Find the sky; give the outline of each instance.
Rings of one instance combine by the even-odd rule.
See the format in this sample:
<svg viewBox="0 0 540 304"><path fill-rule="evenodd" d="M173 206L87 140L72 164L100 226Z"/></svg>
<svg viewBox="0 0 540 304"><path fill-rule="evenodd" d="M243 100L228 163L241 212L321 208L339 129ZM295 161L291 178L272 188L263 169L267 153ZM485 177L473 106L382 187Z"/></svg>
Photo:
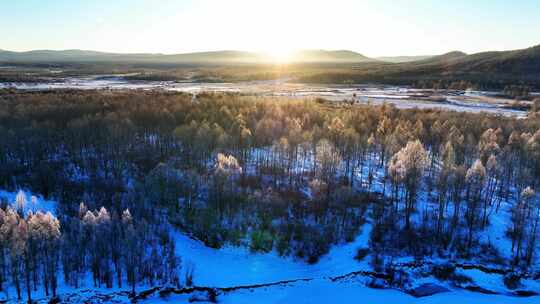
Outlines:
<svg viewBox="0 0 540 304"><path fill-rule="evenodd" d="M371 57L405 55L431 55L456 50L472 53L490 50L520 49L540 44L540 0L430 0L236 0L30 0L0 0L0 49L19 51L42 49L78 49L125 53L182 53L200 51L229 50L260 51L280 56L301 49L353 50Z"/></svg>

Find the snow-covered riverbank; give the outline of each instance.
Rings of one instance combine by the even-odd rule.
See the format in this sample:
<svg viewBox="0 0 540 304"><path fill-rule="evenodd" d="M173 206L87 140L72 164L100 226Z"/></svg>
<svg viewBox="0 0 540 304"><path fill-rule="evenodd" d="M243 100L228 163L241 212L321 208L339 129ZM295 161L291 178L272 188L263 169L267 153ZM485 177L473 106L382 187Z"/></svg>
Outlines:
<svg viewBox="0 0 540 304"><path fill-rule="evenodd" d="M162 81L135 81L127 80L121 77L87 77L85 78L67 78L47 83L0 83L0 88L13 88L24 90L83 89L81 90L101 89L164 90L190 93L195 95L204 92L235 92L257 96L275 96L291 98L323 98L334 101L353 100L359 104L365 104L380 105L385 103L394 105L398 108L429 108L465 112L483 112L496 115L515 117L526 117L526 111L509 108L510 100L495 97L495 92L471 91L433 92L429 90L423 90L404 87L373 85L324 85L293 83L282 80L268 81L255 81L232 83L205 83Z"/></svg>

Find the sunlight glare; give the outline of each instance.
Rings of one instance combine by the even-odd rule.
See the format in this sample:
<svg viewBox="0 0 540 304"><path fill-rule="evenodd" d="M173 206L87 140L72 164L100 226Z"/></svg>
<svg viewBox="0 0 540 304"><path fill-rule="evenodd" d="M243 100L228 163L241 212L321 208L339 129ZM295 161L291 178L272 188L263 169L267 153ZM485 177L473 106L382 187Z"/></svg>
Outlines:
<svg viewBox="0 0 540 304"><path fill-rule="evenodd" d="M291 60L293 55L293 50L282 47L275 46L277 47L268 48L265 52L273 61L283 63L283 62L287 62Z"/></svg>

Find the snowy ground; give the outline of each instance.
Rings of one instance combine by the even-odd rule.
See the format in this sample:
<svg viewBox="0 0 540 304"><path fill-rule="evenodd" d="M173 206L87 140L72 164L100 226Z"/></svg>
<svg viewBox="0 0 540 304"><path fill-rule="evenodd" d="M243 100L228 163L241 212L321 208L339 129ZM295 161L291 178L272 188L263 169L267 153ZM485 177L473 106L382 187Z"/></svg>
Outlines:
<svg viewBox="0 0 540 304"><path fill-rule="evenodd" d="M218 294L216 303L233 304L296 304L341 303L348 304L353 303L374 304L385 303L416 304L529 304L540 303L540 299L536 297L515 297L503 295L490 295L460 290L442 293L427 297L417 298L397 290L385 289L374 289L365 287L357 282L333 282L322 279L312 281L292 283L269 287L239 290ZM82 289L82 290L65 294L64 303L133 303L129 297L127 291L115 291ZM179 295L174 294L162 297L157 293L144 300L139 300L138 303L158 304L163 303L210 303L206 294L194 293ZM48 303L44 300L37 303Z"/></svg>
<svg viewBox="0 0 540 304"><path fill-rule="evenodd" d="M496 97L494 92L473 91L440 93L410 88L389 86L351 85L320 85L296 83L291 83L284 80L258 81L253 81L234 83L203 83L160 81L128 81L121 77L91 77L79 78L69 77L56 82L46 83L0 83L0 88L15 88L25 90L74 89L141 89L145 90L158 89L191 93L195 95L202 92L238 92L260 96L279 96L291 98L320 97L330 100L338 101L355 99L357 103L379 105L384 103L393 104L399 108L431 108L464 112L482 112L493 114L516 117L525 117L527 112L504 107L512 101Z"/></svg>
<svg viewBox="0 0 540 304"><path fill-rule="evenodd" d="M295 260L289 257L285 258L279 257L276 252L266 253L251 253L249 249L236 247L227 247L220 249L213 249L205 246L202 242L194 240L181 233L175 233L177 253L182 257L183 264L192 263L195 267L195 283L201 286L224 287L270 283L279 281L309 278L322 278L340 275L356 271L370 269L366 261L359 262L354 259L358 248L368 247L370 225L364 225L362 233L351 243L334 246L327 255L323 256L317 264L311 266L303 261Z"/></svg>
<svg viewBox="0 0 540 304"><path fill-rule="evenodd" d="M367 288L357 283L351 282L336 283L325 280L314 280L316 281L290 284L286 286L271 287L254 290L239 291L223 295L218 297L219 303L251 304L254 303L293 303L297 304L320 303L363 303L367 304L384 303L427 303L432 304L441 303L479 304L483 303L490 304L501 303L499 304L522 303L540 303L540 299L524 298L519 298L497 295L484 295L470 292L460 291L444 293L422 298L416 298L396 290L383 290ZM155 303L160 303L158 299L153 299L148 302ZM163 302L174 300L174 296L169 299L165 299Z"/></svg>

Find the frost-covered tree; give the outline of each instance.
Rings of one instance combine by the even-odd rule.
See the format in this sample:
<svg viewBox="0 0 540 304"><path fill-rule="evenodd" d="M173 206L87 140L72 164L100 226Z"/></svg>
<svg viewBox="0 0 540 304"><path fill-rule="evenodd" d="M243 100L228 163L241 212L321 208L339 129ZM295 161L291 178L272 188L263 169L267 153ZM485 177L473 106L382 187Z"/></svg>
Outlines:
<svg viewBox="0 0 540 304"><path fill-rule="evenodd" d="M53 216L50 212L44 213L38 211L37 213L33 214L28 217L29 236L33 249L33 257L37 257L41 264L43 283L46 295L49 295L49 290L53 291L51 296L55 297L57 289L57 277L59 258L59 243L61 235L60 228L60 224L57 218ZM34 261L34 267L38 267L36 259Z"/></svg>
<svg viewBox="0 0 540 304"><path fill-rule="evenodd" d="M436 183L435 182L437 193L438 206L437 227L437 235L440 237L442 230L445 217L445 214L449 200L448 195L450 191L452 179L455 177L456 167L456 155L452 144L449 140L442 148L439 154L442 159L442 165L439 170L439 172ZM432 168L433 171L433 165Z"/></svg>
<svg viewBox="0 0 540 304"><path fill-rule="evenodd" d="M32 195L30 201L31 205L30 209L31 207L32 212L36 212L37 210L38 204L38 200L36 196Z"/></svg>
<svg viewBox="0 0 540 304"><path fill-rule="evenodd" d="M379 165L383 166L386 160L386 156L388 153L387 149L389 138L389 136L392 132L392 120L384 114L379 120L376 130L376 141L380 150Z"/></svg>
<svg viewBox="0 0 540 304"><path fill-rule="evenodd" d="M533 209L532 200L534 196L534 192L531 187L527 187L521 191L520 199L515 204L512 211L512 225L511 229L512 243L512 251L514 255L514 264L518 264L522 256L523 243L527 238L527 228L535 225L531 219L532 211Z"/></svg>
<svg viewBox="0 0 540 304"><path fill-rule="evenodd" d="M483 206L482 227L484 227L488 224L488 220L489 210L493 205L493 201L495 198L496 190L499 179L500 181L499 167L497 158L493 153L487 159L485 168L486 170L486 180L485 193L483 201Z"/></svg>
<svg viewBox="0 0 540 304"><path fill-rule="evenodd" d="M124 234L123 241L124 252L123 259L125 266L128 284L130 285L133 293L135 293L135 287L138 281L138 269L141 267L142 253L143 255L141 239L135 226L133 219L129 210L125 210L122 215L122 222Z"/></svg>
<svg viewBox="0 0 540 304"><path fill-rule="evenodd" d="M27 206L27 198L25 192L21 190L19 190L15 198L15 207L17 211L22 215L20 216L24 216L24 212Z"/></svg>
<svg viewBox="0 0 540 304"><path fill-rule="evenodd" d="M540 129L533 134L531 135L527 138L527 145L528 151L532 157L531 160L530 160L534 168L536 174L540 173Z"/></svg>
<svg viewBox="0 0 540 304"><path fill-rule="evenodd" d="M483 162L486 162L489 156L499 153L500 149L498 142L498 135L502 132L500 129L494 130L490 128L485 131L481 136L478 145L478 150L480 154L480 157Z"/></svg>
<svg viewBox="0 0 540 304"><path fill-rule="evenodd" d="M107 210L103 207L98 211L88 211L83 218L83 222L85 226L86 242L89 244L87 248L93 275L94 286L100 286L103 282L109 287L112 283L112 277L110 271L109 263L110 245L109 247L110 225L111 219Z"/></svg>
<svg viewBox="0 0 540 304"><path fill-rule="evenodd" d="M410 229L410 217L416 205L416 198L419 185L423 171L428 163L428 154L419 140L408 142L406 146L396 153L392 158L390 162L389 170L398 182L402 182L406 190L405 195L405 211L406 227Z"/></svg>
<svg viewBox="0 0 540 304"><path fill-rule="evenodd" d="M222 175L229 176L236 175L242 173L242 168L239 164L239 163L235 157L231 155L227 155L220 153L218 153L216 162L215 167L216 174L220 174Z"/></svg>
<svg viewBox="0 0 540 304"><path fill-rule="evenodd" d="M233 195L236 191L234 184L242 172L242 168L235 156L218 153L214 167L211 200L215 202L220 217L223 216L226 201L226 197Z"/></svg>
<svg viewBox="0 0 540 304"><path fill-rule="evenodd" d="M531 209L529 229L529 235L527 243L526 255L525 257L527 266L531 265L535 256L537 244L538 232L538 225L540 221L540 202L538 199L534 199L534 192L532 189L528 188L529 189L525 195L531 197L527 199L533 199L530 207ZM524 196L522 193L522 197Z"/></svg>
<svg viewBox="0 0 540 304"><path fill-rule="evenodd" d="M0 235L2 238L2 242L7 252L9 265L9 271L11 275L12 283L16 290L18 300L21 300L22 283L24 270L24 256L26 251L27 239L27 231L25 222L20 217L16 211L8 207L3 213L2 222L0 228Z"/></svg>
<svg viewBox="0 0 540 304"><path fill-rule="evenodd" d="M467 209L465 215L465 217L468 229L467 248L470 249L472 245L473 237L473 232L477 222L479 210L479 206L481 198L486 177L486 170L484 166L480 160L476 160L472 166L468 169L465 178L468 184L467 195Z"/></svg>
<svg viewBox="0 0 540 304"><path fill-rule="evenodd" d="M316 147L317 174L320 179L330 187L336 183L339 166L341 162L341 156L339 152L333 144L329 141L325 139L321 139L318 143Z"/></svg>

